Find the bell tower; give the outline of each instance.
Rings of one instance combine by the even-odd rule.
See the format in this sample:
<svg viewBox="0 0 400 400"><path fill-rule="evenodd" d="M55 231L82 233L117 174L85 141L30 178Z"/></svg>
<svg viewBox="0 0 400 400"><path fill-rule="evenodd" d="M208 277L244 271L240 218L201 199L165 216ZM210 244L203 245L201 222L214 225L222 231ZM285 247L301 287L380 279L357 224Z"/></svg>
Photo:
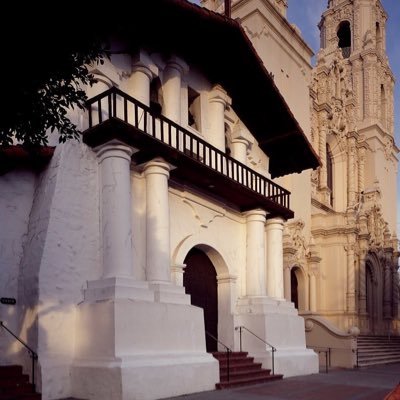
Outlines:
<svg viewBox="0 0 400 400"><path fill-rule="evenodd" d="M314 69L311 93L314 103L314 144L320 155L323 165L314 183L318 185L320 198L324 204L330 203L338 211L344 211L362 200L361 194L372 188L378 188L383 201L382 209L392 231L395 231L397 148L394 142L394 79L386 52L386 24L388 16L382 5L380 0L328 0L328 6L322 17L319 25L321 44L317 57L317 64ZM328 164L334 165L337 174L341 168L341 177L346 176L347 191L338 191L338 178ZM332 186L332 179L336 184L336 190Z"/></svg>
<svg viewBox="0 0 400 400"><path fill-rule="evenodd" d="M340 328L348 331L356 327L364 334L387 334L389 321L397 319L398 292L397 269L398 257L396 229L397 213L397 148L394 142L394 79L386 52L386 23L389 16L385 11L380 0L328 0L326 9L319 24L321 42L310 86L312 126L311 131L313 145L321 160L321 167L312 173L313 232L315 243L321 258L320 268L332 284L326 287L325 301L327 310L337 310L339 302L332 300L341 282L345 281L343 293L342 316L334 321ZM379 287L371 298L371 254L376 258L377 279L374 284ZM328 312L325 317L331 319Z"/></svg>
<svg viewBox="0 0 400 400"><path fill-rule="evenodd" d="M388 16L382 6L380 0L328 0L328 10L323 14L320 24L321 49L326 59L331 61L339 48L349 68L356 102L358 127L362 129L377 123L383 136L388 135L394 139L393 98L394 78L388 62L386 51L386 23Z"/></svg>

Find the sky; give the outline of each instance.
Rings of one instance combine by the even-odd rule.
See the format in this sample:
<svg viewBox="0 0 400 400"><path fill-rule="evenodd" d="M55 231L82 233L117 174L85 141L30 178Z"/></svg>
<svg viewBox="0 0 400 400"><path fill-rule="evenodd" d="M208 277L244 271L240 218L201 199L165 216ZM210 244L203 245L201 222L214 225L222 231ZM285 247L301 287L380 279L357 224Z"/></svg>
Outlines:
<svg viewBox="0 0 400 400"><path fill-rule="evenodd" d="M395 141L397 146L400 147L400 0L380 0L388 15L386 31L386 48L391 68L396 80L395 91L395 107L394 111L395 117ZM321 16L327 7L327 0L288 0L289 6L287 15L289 22L296 24L300 29L305 40L316 53L319 48L319 31L317 27ZM397 230L399 238L400 236L400 172L399 170L397 181L397 196L398 200L397 223Z"/></svg>

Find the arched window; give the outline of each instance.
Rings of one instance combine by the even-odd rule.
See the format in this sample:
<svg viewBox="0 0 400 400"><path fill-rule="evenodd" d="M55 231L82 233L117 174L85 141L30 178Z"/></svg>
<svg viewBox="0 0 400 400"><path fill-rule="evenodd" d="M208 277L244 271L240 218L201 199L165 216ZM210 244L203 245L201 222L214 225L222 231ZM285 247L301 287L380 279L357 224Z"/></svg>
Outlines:
<svg viewBox="0 0 400 400"><path fill-rule="evenodd" d="M386 101L385 88L383 84L381 84L380 99L380 120L383 126L386 127Z"/></svg>
<svg viewBox="0 0 400 400"><path fill-rule="evenodd" d="M382 37L381 28L379 22L376 22L376 38L377 50L380 51L382 50Z"/></svg>
<svg viewBox="0 0 400 400"><path fill-rule="evenodd" d="M351 31L350 24L348 21L345 21L341 22L338 28L337 35L339 39L338 45L342 50L342 54L344 58L349 58L351 51Z"/></svg>
<svg viewBox="0 0 400 400"><path fill-rule="evenodd" d="M329 145L327 143L326 148L326 158L327 178L327 185L330 191L330 205L333 206L333 160L332 153L331 153Z"/></svg>
<svg viewBox="0 0 400 400"><path fill-rule="evenodd" d="M320 46L323 50L326 46L326 29L325 25L321 25L323 26L320 26Z"/></svg>

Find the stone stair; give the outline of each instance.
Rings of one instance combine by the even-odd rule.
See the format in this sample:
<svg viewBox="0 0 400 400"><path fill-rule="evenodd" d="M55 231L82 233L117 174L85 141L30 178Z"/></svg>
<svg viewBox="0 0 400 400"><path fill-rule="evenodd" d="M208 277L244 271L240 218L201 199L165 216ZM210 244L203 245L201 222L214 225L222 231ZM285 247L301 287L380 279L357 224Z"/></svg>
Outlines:
<svg viewBox="0 0 400 400"><path fill-rule="evenodd" d="M400 337L396 336L389 337L387 336L373 336L361 335L357 337L358 360L358 366L362 367L380 364L400 363Z"/></svg>
<svg viewBox="0 0 400 400"><path fill-rule="evenodd" d="M228 380L227 357L227 352L213 352L212 355L219 361L220 369L220 383L216 384L216 388L219 389L250 385L268 382L268 381L282 379L284 375L272 375L270 370L261 368L261 363L255 363L253 357L249 357L247 352L231 352L229 359L229 382Z"/></svg>
<svg viewBox="0 0 400 400"><path fill-rule="evenodd" d="M29 381L29 376L23 373L22 366L16 365L10 365L6 366L0 366L0 400L41 400L41 394L35 392L34 387Z"/></svg>

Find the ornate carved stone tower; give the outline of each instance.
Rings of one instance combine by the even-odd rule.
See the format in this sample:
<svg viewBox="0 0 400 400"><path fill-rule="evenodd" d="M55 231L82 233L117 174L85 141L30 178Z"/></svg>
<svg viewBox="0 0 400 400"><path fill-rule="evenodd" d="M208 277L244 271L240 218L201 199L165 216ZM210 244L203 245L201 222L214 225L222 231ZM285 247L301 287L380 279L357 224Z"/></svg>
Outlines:
<svg viewBox="0 0 400 400"><path fill-rule="evenodd" d="M335 303L323 296L320 300L329 315L332 310L343 309L342 316L331 320L345 330L357 325L364 333L385 333L389 329L398 329L393 324L397 316L398 286L397 279L396 194L397 148L394 143L393 95L394 79L385 50L387 15L379 0L329 0L327 9L323 14L319 26L321 34L321 48L317 56L317 64L313 72L311 88L312 142L322 161L322 167L312 175L313 228L312 233L320 250L322 275L338 284L345 282L342 307L338 298ZM329 284L320 280L320 287L326 287L330 292Z"/></svg>

